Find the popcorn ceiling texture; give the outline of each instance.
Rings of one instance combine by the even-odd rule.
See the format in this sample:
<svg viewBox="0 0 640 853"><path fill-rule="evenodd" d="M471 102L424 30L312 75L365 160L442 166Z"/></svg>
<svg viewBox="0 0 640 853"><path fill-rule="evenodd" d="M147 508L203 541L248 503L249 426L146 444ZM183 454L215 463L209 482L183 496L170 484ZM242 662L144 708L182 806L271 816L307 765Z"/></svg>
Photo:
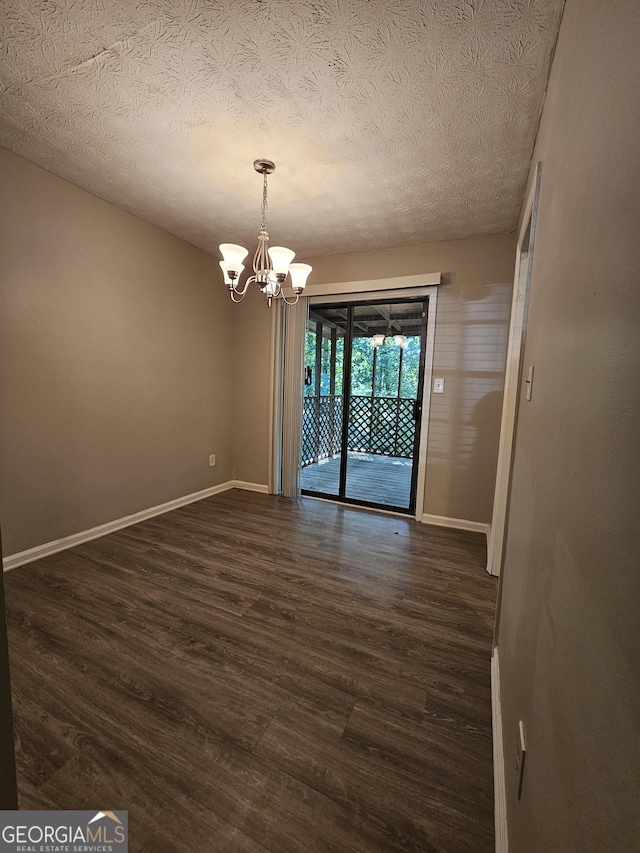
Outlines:
<svg viewBox="0 0 640 853"><path fill-rule="evenodd" d="M201 247L213 251L221 241L242 242L253 252L260 218L261 180L251 166L257 156L273 159L278 167L269 184L271 242L296 247L299 256L339 253L509 231L516 226L563 0L230 0L3 0L0 24L0 145Z"/></svg>

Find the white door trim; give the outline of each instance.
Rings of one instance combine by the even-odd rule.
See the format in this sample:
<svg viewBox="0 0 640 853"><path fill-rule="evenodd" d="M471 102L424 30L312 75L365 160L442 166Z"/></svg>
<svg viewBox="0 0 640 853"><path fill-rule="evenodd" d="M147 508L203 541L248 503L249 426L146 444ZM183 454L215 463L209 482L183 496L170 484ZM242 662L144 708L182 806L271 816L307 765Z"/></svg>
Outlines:
<svg viewBox="0 0 640 853"><path fill-rule="evenodd" d="M415 517L418 521L422 520L424 512L428 444L433 366L435 346L436 315L437 311L438 286L424 288L429 291L426 295L428 299L428 315L427 320L425 361L423 387L422 410L419 448L418 453L418 471L416 491L416 508Z"/></svg>
<svg viewBox="0 0 640 853"><path fill-rule="evenodd" d="M316 301L318 297L330 295L341 299L332 301L342 301L342 297L349 294L359 294L361 298L369 299L373 293L379 291L387 293L392 290L440 285L442 276L440 272L393 277L389 278L346 282L338 282L319 284L311 284L306 287L305 294L310 300Z"/></svg>
<svg viewBox="0 0 640 853"><path fill-rule="evenodd" d="M283 412L283 324L282 312L284 307L281 302L276 302L272 308L271 319L270 355L269 432L268 459L268 494L281 494L282 488L282 454L283 432L282 418Z"/></svg>
<svg viewBox="0 0 640 853"><path fill-rule="evenodd" d="M526 307L534 250L537 205L540 183L541 163L538 163L524 209L522 225L518 235L512 304L505 374L505 381L493 510L487 550L487 573L499 577L502 567L510 484L515 429L526 321ZM528 252L526 267L522 269L523 244L528 235Z"/></svg>
<svg viewBox="0 0 640 853"><path fill-rule="evenodd" d="M506 788L504 754L504 745L500 685L500 675L498 649L495 647L491 659L491 689L492 711L493 756L494 770L494 813L495 835L495 853L508 853L508 832L506 802Z"/></svg>
<svg viewBox="0 0 640 853"><path fill-rule="evenodd" d="M315 295L305 293L315 305L332 304L384 300L417 299L437 294L439 288L435 285L425 284L423 276L423 285L410 288L404 287L396 289L377 289L366 292L348 292L330 295ZM379 281L370 283L379 285Z"/></svg>

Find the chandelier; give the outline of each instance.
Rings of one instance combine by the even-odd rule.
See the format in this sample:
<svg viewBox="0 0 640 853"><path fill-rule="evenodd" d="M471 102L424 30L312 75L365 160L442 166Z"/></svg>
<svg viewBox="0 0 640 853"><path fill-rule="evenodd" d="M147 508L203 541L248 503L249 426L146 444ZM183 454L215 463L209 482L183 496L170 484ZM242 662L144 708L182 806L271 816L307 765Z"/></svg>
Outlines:
<svg viewBox="0 0 640 853"><path fill-rule="evenodd" d="M296 304L305 287L307 278L312 269L310 265L302 263L291 263L296 254L288 248L276 246L269 247L269 237L266 225L267 197L267 176L275 171L275 163L266 159L257 159L253 164L255 170L263 175L262 219L258 239L258 245L253 260L253 275L247 278L243 286L240 286L240 276L244 269L243 262L249 251L240 245L226 243L219 246L223 259L219 263L224 275L224 281L228 288L232 301L238 303L242 301L251 283L256 283L267 298L269 308L274 299L281 299L288 305ZM295 295L294 299L288 300L284 294L284 284L288 274L291 280L291 286Z"/></svg>

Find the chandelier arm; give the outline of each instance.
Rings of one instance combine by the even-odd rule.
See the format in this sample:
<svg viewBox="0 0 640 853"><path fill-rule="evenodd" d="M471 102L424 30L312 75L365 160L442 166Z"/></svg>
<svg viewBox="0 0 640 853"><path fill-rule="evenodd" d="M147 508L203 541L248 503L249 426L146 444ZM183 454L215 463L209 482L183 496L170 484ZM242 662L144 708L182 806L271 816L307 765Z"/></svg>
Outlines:
<svg viewBox="0 0 640 853"><path fill-rule="evenodd" d="M268 233L263 226L258 236L258 244L253 261L253 267L255 275L258 276L267 272L270 268L270 260L268 254Z"/></svg>
<svg viewBox="0 0 640 853"><path fill-rule="evenodd" d="M244 287L239 287L234 284L231 289L233 293L241 297L241 300L245 296L249 285L253 279L253 277L246 279Z"/></svg>
<svg viewBox="0 0 640 853"><path fill-rule="evenodd" d="M280 283L276 280L272 280L270 283L272 288L272 294L274 298L282 298L282 287Z"/></svg>
<svg viewBox="0 0 640 853"><path fill-rule="evenodd" d="M230 290L230 294L232 301L236 304L242 302L246 294L246 286L245 289L241 292L235 290L235 288ZM240 298L236 298L237 295Z"/></svg>
<svg viewBox="0 0 640 853"><path fill-rule="evenodd" d="M281 290L278 296L278 298L282 299L287 305L291 306L295 305L299 301L300 295L301 294L296 294L294 300L292 301L287 300L287 299L284 294L284 290Z"/></svg>

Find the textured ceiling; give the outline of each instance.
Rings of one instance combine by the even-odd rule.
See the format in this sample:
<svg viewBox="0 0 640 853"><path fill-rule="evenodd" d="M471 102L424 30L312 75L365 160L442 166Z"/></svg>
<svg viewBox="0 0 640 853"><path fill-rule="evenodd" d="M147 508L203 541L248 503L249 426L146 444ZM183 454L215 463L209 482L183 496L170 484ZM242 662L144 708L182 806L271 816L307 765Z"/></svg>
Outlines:
<svg viewBox="0 0 640 853"><path fill-rule="evenodd" d="M271 242L291 246L300 256L337 253L513 230L516 224L563 0L154 0L2 0L0 27L0 144L82 187L208 250L225 240L254 247L260 218L261 178L251 168L256 157L275 159L277 169L269 184Z"/></svg>

